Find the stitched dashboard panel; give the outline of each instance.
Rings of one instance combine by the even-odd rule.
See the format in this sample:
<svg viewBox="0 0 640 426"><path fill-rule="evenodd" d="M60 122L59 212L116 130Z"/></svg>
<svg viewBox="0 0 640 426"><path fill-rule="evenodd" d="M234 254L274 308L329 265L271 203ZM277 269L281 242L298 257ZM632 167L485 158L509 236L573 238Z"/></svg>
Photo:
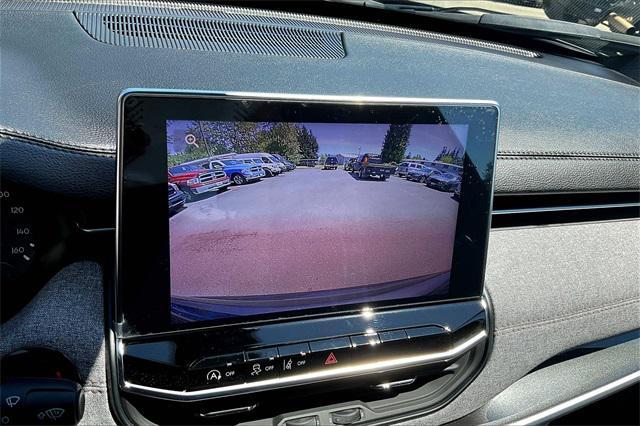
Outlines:
<svg viewBox="0 0 640 426"><path fill-rule="evenodd" d="M297 28L264 23L186 17L152 16L125 14L108 14L81 12L75 14L81 25L92 37L101 42L119 46L125 46L184 49L223 52L335 59L345 57L345 52L340 32L306 28Z"/></svg>

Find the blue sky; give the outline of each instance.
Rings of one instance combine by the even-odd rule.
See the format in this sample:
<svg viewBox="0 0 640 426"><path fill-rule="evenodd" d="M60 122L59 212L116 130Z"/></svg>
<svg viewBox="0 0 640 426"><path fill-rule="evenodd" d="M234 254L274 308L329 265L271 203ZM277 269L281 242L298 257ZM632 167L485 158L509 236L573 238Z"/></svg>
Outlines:
<svg viewBox="0 0 640 426"><path fill-rule="evenodd" d="M320 154L355 154L368 152L377 154L381 151L385 135L389 127L389 124L366 124L302 123L311 130L318 140ZM466 143L468 125L434 125L419 124L413 125L406 153L419 154L428 159L433 159L446 145L449 149L458 148L463 148Z"/></svg>
<svg viewBox="0 0 640 426"><path fill-rule="evenodd" d="M389 128L389 124L360 124L338 123L302 123L316 135L319 146L319 154L355 154L368 152L373 153L380 153L386 132ZM464 148L468 131L468 125L451 125L417 124L412 127L408 148L406 152L414 155L418 154L428 159L433 159L445 146L449 149ZM182 142L187 129L192 121L175 121L171 127L167 129L167 134L173 136L174 140ZM183 147L183 143L178 144Z"/></svg>

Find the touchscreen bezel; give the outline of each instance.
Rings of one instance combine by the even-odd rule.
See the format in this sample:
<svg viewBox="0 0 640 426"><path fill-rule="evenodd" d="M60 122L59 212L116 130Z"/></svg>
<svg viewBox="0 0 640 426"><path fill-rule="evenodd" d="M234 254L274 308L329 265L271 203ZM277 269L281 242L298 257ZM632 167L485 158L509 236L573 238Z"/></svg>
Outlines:
<svg viewBox="0 0 640 426"><path fill-rule="evenodd" d="M169 224L166 202L167 165L166 120L337 122L367 123L467 124L469 128L465 153L448 297L425 297L370 303L365 306L376 310L397 308L478 298L482 296L493 192L493 170L495 162L499 109L495 102L487 101L373 97L355 97L224 92L191 92L130 89L120 96L118 106L116 261L114 312L120 336L124 337L181 330L237 325L246 325L305 317L347 314L361 310L363 304L289 311L248 317L181 324L172 324L170 319ZM146 214L159 209L158 214Z"/></svg>

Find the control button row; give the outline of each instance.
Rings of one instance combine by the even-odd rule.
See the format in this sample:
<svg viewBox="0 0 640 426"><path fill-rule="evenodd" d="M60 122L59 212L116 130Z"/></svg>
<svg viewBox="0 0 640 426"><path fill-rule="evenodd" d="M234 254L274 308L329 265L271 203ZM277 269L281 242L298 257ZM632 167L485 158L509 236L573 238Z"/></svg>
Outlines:
<svg viewBox="0 0 640 426"><path fill-rule="evenodd" d="M430 349L434 337L445 335L443 328L432 326L409 329L375 332L357 335L272 347L252 349L230 354L209 357L198 360L189 367L188 378L189 388L211 388L272 379L309 372L342 367L415 354Z"/></svg>
<svg viewBox="0 0 640 426"><path fill-rule="evenodd" d="M279 366L278 351L276 347L270 348L263 348L245 351L245 369L248 381L263 380L277 378L279 375Z"/></svg>

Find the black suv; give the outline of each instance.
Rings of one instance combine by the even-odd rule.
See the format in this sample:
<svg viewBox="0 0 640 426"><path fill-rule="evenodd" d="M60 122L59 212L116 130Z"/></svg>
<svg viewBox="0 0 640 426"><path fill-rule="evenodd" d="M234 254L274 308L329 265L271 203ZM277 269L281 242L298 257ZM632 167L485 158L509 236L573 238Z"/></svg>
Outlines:
<svg viewBox="0 0 640 426"><path fill-rule="evenodd" d="M333 156L328 156L330 157L327 157L323 165L323 170L327 170L331 169L336 170L338 167L338 160L337 158Z"/></svg>

